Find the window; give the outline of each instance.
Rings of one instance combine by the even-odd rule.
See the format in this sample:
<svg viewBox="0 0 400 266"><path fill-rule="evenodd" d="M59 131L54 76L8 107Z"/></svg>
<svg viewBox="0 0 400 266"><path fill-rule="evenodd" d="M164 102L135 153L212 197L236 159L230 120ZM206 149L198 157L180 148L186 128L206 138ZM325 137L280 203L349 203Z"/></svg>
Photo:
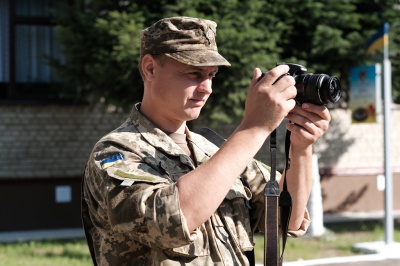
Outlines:
<svg viewBox="0 0 400 266"><path fill-rule="evenodd" d="M62 59L61 50L56 41L54 29L53 14L57 7L55 3L65 2L64 1L42 0L0 0L0 100L45 100L57 98L57 88L59 81L47 62L47 57Z"/></svg>

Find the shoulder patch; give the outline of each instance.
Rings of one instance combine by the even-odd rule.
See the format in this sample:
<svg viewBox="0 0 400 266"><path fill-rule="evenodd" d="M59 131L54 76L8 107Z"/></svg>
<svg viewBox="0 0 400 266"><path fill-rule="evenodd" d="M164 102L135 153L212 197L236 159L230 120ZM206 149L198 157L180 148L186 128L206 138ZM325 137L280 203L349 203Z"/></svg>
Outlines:
<svg viewBox="0 0 400 266"><path fill-rule="evenodd" d="M105 169L113 165L121 163L124 161L124 158L122 154L120 153L119 153L103 160L100 164L102 169Z"/></svg>
<svg viewBox="0 0 400 266"><path fill-rule="evenodd" d="M118 176L123 178L127 178L139 181L142 181L153 182L157 180L156 178L149 176L141 176L125 172L119 169L113 173Z"/></svg>

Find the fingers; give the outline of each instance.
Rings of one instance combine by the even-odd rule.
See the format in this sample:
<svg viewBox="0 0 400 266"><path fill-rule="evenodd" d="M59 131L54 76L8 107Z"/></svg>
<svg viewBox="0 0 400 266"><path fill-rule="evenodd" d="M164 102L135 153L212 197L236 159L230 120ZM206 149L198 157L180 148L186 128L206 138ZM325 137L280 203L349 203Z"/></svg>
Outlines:
<svg viewBox="0 0 400 266"><path fill-rule="evenodd" d="M254 72L253 81L252 79L253 84L257 89L261 93L267 93L271 96L270 98L280 101L281 100L288 100L290 101L291 109L294 107L295 103L290 100L294 99L297 93L295 86L295 81L293 77L287 74L290 68L286 65L281 65L274 68L269 71L262 77L261 74L262 74L260 69L256 68Z"/></svg>
<svg viewBox="0 0 400 266"><path fill-rule="evenodd" d="M321 106L307 103L305 103L300 106L296 106L288 115L286 118L290 120L293 124L287 124L287 129L291 131L297 135L297 137L312 143L322 136L328 129L331 118L328 110L325 106Z"/></svg>
<svg viewBox="0 0 400 266"><path fill-rule="evenodd" d="M293 122L302 122L297 120L301 119L299 120L305 119L311 122L311 123L318 124L319 122L328 123L330 122L331 118L329 111L325 106L316 105L314 104L304 103L300 106L295 106L291 112L290 112L286 118L292 121Z"/></svg>
<svg viewBox="0 0 400 266"><path fill-rule="evenodd" d="M264 77L260 80L261 74L262 74L260 69L258 68L257 67L255 73L260 73L254 77L256 78L253 78L253 81L259 82L264 85L269 87L275 84L276 82L285 77L289 70L289 67L286 65L281 65L276 67L265 73ZM286 81L291 80L289 77Z"/></svg>
<svg viewBox="0 0 400 266"><path fill-rule="evenodd" d="M317 116L318 116L324 120L330 121L331 119L331 117L329 111L326 107L322 105L318 105L307 103L303 103L301 107L302 107L302 110L306 110L306 112L309 112L314 114Z"/></svg>
<svg viewBox="0 0 400 266"><path fill-rule="evenodd" d="M258 82L260 77L261 77L262 73L262 72L259 68L255 68L253 73L253 77L251 83L253 85L254 85Z"/></svg>

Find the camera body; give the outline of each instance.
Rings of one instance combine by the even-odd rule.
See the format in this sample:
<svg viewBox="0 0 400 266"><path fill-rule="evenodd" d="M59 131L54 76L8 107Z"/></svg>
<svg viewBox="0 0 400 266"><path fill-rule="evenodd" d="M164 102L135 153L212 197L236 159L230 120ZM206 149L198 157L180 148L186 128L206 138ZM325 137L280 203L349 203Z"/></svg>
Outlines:
<svg viewBox="0 0 400 266"><path fill-rule="evenodd" d="M295 99L298 104L301 104L305 102L311 103L319 105L325 105L329 103L335 103L340 99L341 95L341 87L339 79L337 77L331 76L324 74L313 74L311 73L305 74L307 70L304 66L298 64L288 63L277 63L277 65L288 65L290 69L286 75L289 75L294 77L296 83L295 86L297 90L297 94Z"/></svg>

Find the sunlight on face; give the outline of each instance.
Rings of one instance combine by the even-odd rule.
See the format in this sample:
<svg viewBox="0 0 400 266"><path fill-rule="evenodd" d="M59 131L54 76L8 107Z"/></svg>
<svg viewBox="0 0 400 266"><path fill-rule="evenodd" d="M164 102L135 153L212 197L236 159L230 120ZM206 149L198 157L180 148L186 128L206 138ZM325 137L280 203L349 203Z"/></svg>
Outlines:
<svg viewBox="0 0 400 266"><path fill-rule="evenodd" d="M172 121L187 121L195 119L199 116L201 109L205 104L212 91L212 80L218 71L218 67L212 66L199 67L187 65L166 57L161 64L158 64L155 73L155 78L152 85L152 100L160 115L164 115L168 119Z"/></svg>

